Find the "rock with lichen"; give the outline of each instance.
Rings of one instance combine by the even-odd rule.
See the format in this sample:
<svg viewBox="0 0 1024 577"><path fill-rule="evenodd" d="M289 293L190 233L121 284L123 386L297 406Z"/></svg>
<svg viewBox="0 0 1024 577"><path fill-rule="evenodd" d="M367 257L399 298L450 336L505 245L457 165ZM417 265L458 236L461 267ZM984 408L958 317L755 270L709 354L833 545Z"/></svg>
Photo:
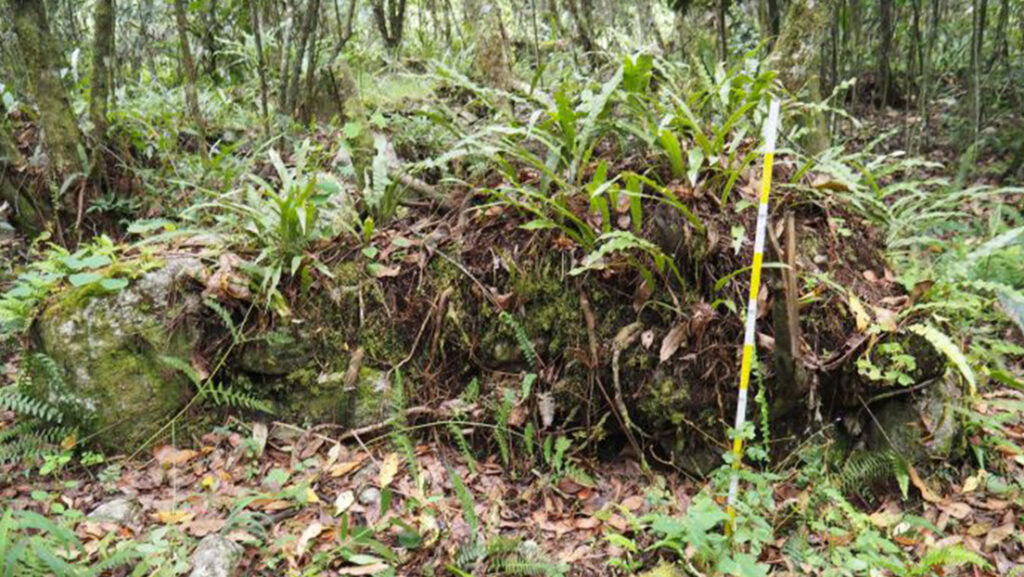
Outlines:
<svg viewBox="0 0 1024 577"><path fill-rule="evenodd" d="M39 350L55 362L56 370L32 379L36 394L61 407L68 419L81 427L82 433L101 446L123 450L142 442L186 402L189 394L189 377L165 362L164 356L188 360L199 334L196 314L202 306L199 295L179 288L202 269L201 261L192 257L167 258L163 266L147 272L124 289L114 292L99 292L93 287L72 288L58 294L40 316L34 330Z"/></svg>

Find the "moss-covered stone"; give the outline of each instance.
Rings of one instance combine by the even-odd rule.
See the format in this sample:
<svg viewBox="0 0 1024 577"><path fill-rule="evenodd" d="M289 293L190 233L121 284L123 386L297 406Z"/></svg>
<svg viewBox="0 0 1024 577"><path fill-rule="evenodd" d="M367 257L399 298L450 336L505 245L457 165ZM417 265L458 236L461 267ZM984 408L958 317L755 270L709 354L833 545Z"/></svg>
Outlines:
<svg viewBox="0 0 1024 577"><path fill-rule="evenodd" d="M392 393L391 383L386 372L374 368L362 366L353 385L345 386L345 372L321 372L306 367L291 373L284 381L285 388L282 404L282 416L293 421L311 423L335 423L346 427L357 428L384 421L390 416Z"/></svg>
<svg viewBox="0 0 1024 577"><path fill-rule="evenodd" d="M269 331L249 340L242 348L236 359L236 367L243 371L260 375L284 376L306 365L315 355L315 344L309 332L294 325Z"/></svg>
<svg viewBox="0 0 1024 577"><path fill-rule="evenodd" d="M922 391L898 396L884 401L876 408L872 408L874 419L869 422L867 441L870 448L877 450L895 450L905 459L913 463L924 464L946 460L954 453L961 430L955 408L961 397L959 386L954 376L948 375Z"/></svg>
<svg viewBox="0 0 1024 577"><path fill-rule="evenodd" d="M183 406L189 395L189 379L160 359L165 356L188 360L199 334L194 314L201 305L197 295L181 296L175 289L178 279L202 267L197 259L179 258L168 261L163 268L149 272L128 287L114 294L97 295L85 289L72 289L59 294L38 320L35 331L41 351L54 360L61 371L61 378L33 378L36 393L63 407L68 417L100 445L121 450L132 448L165 423L168 416Z"/></svg>

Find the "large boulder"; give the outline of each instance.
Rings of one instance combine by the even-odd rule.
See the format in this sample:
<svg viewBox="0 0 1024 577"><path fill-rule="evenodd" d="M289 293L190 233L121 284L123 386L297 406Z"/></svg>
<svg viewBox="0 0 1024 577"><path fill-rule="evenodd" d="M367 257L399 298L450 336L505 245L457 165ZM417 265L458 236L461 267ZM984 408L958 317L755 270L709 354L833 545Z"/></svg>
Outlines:
<svg viewBox="0 0 1024 577"><path fill-rule="evenodd" d="M124 450L142 442L186 403L189 393L188 377L161 359L168 356L188 360L199 335L197 317L202 305L198 293L179 290L182 284L202 269L201 261L192 257L168 257L163 267L147 272L124 289L111 293L97 291L95 287L72 288L60 293L39 317L34 330L39 350L55 362L58 369L32 379L37 393L58 406L98 444L107 448Z"/></svg>

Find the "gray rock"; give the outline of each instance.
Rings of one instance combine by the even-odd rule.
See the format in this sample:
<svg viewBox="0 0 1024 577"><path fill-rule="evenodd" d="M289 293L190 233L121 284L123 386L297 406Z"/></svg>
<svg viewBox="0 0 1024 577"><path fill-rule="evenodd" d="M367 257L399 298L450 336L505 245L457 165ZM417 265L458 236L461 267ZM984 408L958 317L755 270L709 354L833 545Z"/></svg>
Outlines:
<svg viewBox="0 0 1024 577"><path fill-rule="evenodd" d="M913 463L924 464L945 460L954 452L961 429L955 410L956 404L960 402L961 393L955 376L949 372L930 386L918 392L904 395L883 402L879 408L872 407L875 418L867 422L867 445L873 450L895 450L904 458Z"/></svg>
<svg viewBox="0 0 1024 577"><path fill-rule="evenodd" d="M62 407L65 413L100 445L115 450L127 450L148 437L167 417L186 403L190 384L187 376L161 359L166 356L182 359L187 363L198 335L198 313L202 306L197 292L179 291L188 279L202 269L201 261L193 257L167 257L163 267L147 272L128 286L116 292L103 292L96 286L69 288L58 294L44 311L35 326L37 341L43 353L54 360L60 373L59 379L43 373L33 380L37 395Z"/></svg>
<svg viewBox="0 0 1024 577"><path fill-rule="evenodd" d="M380 503L382 495L380 490L375 487L368 487L361 490L358 497L359 503L367 507L374 506Z"/></svg>
<svg viewBox="0 0 1024 577"><path fill-rule="evenodd" d="M242 546L219 535L213 534L202 539L191 557L192 569L189 577L232 577L244 551Z"/></svg>
<svg viewBox="0 0 1024 577"><path fill-rule="evenodd" d="M99 522L110 522L125 526L130 525L136 518L139 512L139 505L134 500L127 498L117 498L100 505L93 510L87 517L88 520Z"/></svg>

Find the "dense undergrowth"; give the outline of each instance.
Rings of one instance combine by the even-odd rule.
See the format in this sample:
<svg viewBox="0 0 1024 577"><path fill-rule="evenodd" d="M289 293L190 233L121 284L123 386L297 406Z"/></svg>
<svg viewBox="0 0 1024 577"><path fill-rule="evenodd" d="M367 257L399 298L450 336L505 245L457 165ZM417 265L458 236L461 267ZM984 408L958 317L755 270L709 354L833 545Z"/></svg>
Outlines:
<svg viewBox="0 0 1024 577"><path fill-rule="evenodd" d="M785 91L758 51L731 68L639 54L604 55L593 71L582 72L569 54L554 54L527 86L495 88L481 82L465 58L430 58L410 71L363 55L345 117L305 124L277 115L269 137L255 108L254 84L235 92L199 85L205 140L182 129L181 97L154 77L124 84L109 130L123 146L108 153L115 175L84 209L79 230L54 228L34 238L0 237L11 262L0 299L0 348L9 359L1 392L0 471L11 503L0 519L0 575L183 575L194 538L216 532L248 545L252 574L509 575L621 574L758 576L773 572L834 575L927 575L947 570L1002 572L1022 556L1019 534L979 550L971 540L946 538L950 512L977 490L1009 504L990 528L1019 527L1024 481L1020 444L1024 313L1024 219L1021 188L973 171L966 160L959 170L891 149L891 140L840 144L813 155L804 152L802 118L815 104ZM736 528L725 536L729 460L697 482L651 448L649 423L633 424L620 392L556 415L551 361L563 351L538 349L528 310L504 303L505 295L480 287L495 329L511 336L518 365L500 379L430 385L421 365L395 366L387 425L357 434L311 428L265 427L277 407L265 392L222 379L231 350L267 329L287 325L316 292L334 288L338 260L356 261L361 275L382 286L400 274L409 231L432 219L499 227L487 246L455 246L445 238L414 238L434 250L487 261L500 236L542 244L531 256L508 255L505 270L525 269L535 254L556 255L565 291L601 283L620 288L613 306L676 321L702 305L715 316L719 353L723 367L703 380L731 395L753 235L761 157L760 130L771 98L784 102L773 205L775 221L792 211L806 224L799 240L828 262L801 262L800 301L818 367L845 357L875 397L856 399L868 415L883 395L915 395L918 358L904 337L915 334L941 354L940 380L957 392L947 415L959 425L946 461L923 464L889 439L885 450L868 449L820 399L807 405L807 427L775 439L771 357L762 353L755 377L756 414L740 434L748 440ZM211 363L167 357L170 368L188 375L195 396L151 438L159 481L139 482L145 463L96 453L61 402L37 391L58 389L74 367L61 367L37 348L32 323L59 295L75 302L117 295L191 245L223 274L203 288L205 316L218 326L221 347ZM599 553L574 567L538 533L504 528L501 516L540 523L493 503L512 492L538 495L546 520L561 506L586 521L577 544ZM126 521L121 529L82 518L96 496L125 492L148 495L151 522ZM627 460L643 462L643 488L617 494L599 456L624 446ZM31 158L39 138L29 110L5 103L23 157ZM207 438L183 420L198 413L228 420ZM594 364L618 366L619 343L591 344ZM27 161L28 187L49 193L42 169ZM726 426L712 420L704 434L725 447ZM459 285L482 284L457 261ZM212 520L210 531L197 530L192 518ZM680 348L665 336L660 355ZM252 61L247 44L229 49Z"/></svg>

